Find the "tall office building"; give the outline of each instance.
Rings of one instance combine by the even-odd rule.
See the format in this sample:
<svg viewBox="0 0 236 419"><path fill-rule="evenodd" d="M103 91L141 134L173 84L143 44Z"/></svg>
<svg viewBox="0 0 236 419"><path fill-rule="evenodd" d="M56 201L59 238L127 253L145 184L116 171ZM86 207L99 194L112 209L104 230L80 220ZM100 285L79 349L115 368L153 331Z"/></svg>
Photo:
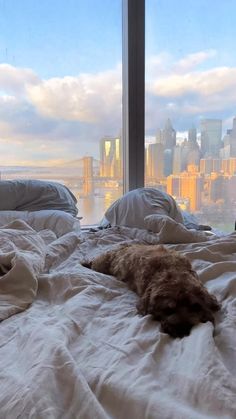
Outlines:
<svg viewBox="0 0 236 419"><path fill-rule="evenodd" d="M160 143L163 144L163 131L160 129L158 129L156 135L156 143Z"/></svg>
<svg viewBox="0 0 236 419"><path fill-rule="evenodd" d="M223 142L223 147L220 151L220 157L223 159L229 159L231 155L231 134L232 130L231 129L227 129L227 131L222 140Z"/></svg>
<svg viewBox="0 0 236 419"><path fill-rule="evenodd" d="M105 137L100 140L100 177L110 177L112 178L121 179L123 174L122 171L122 145L120 137Z"/></svg>
<svg viewBox="0 0 236 419"><path fill-rule="evenodd" d="M191 164L197 166L199 166L200 162L200 151L198 146L196 143L196 148L190 150L188 154L187 161L187 165Z"/></svg>
<svg viewBox="0 0 236 419"><path fill-rule="evenodd" d="M222 139L222 120L218 119L205 119L201 120L201 148L203 155L203 157L219 157L220 148L223 146L221 139Z"/></svg>
<svg viewBox="0 0 236 419"><path fill-rule="evenodd" d="M181 173L182 169L182 150L181 146L178 145L174 147L173 154L173 174L177 174Z"/></svg>
<svg viewBox="0 0 236 419"><path fill-rule="evenodd" d="M179 175L171 175L167 177L167 193L178 199L179 198L181 197L181 180Z"/></svg>
<svg viewBox="0 0 236 419"><path fill-rule="evenodd" d="M182 171L186 170L188 161L188 154L190 150L189 144L187 139L185 138L183 142L182 141L180 148L181 146L181 171Z"/></svg>
<svg viewBox="0 0 236 419"><path fill-rule="evenodd" d="M189 143L193 144L197 144L197 131L195 127L193 127L189 129L188 132L188 139Z"/></svg>
<svg viewBox="0 0 236 419"><path fill-rule="evenodd" d="M165 149L164 152L164 176L168 176L173 173L173 150L169 149Z"/></svg>
<svg viewBox="0 0 236 419"><path fill-rule="evenodd" d="M201 177L197 174L191 173L184 173L182 174L181 175L181 188L180 192L182 198L189 198L190 204L190 211L196 211L200 210L201 206L201 194L203 190L203 181Z"/></svg>
<svg viewBox="0 0 236 419"><path fill-rule="evenodd" d="M153 144L149 144L146 150L146 174L147 178L158 179L162 179L164 175L164 149L163 144L159 143L155 143Z"/></svg>
<svg viewBox="0 0 236 419"><path fill-rule="evenodd" d="M164 149L170 149L172 150L176 144L176 132L172 126L170 119L168 118L166 122L165 126L162 132L162 136L164 147Z"/></svg>
<svg viewBox="0 0 236 419"><path fill-rule="evenodd" d="M199 166L200 158L200 151L199 146L196 140L196 130L192 128L192 130L189 130L189 140L185 139L183 143L181 144L182 152L182 161L181 159L182 165L182 170L186 170L186 169L189 164L193 164Z"/></svg>
<svg viewBox="0 0 236 419"><path fill-rule="evenodd" d="M167 178L167 193L168 193L179 198L184 198L188 199L189 203L189 210L194 212L200 210L201 206L201 194L203 190L203 180L199 174L191 173L184 172L179 175L172 175Z"/></svg>

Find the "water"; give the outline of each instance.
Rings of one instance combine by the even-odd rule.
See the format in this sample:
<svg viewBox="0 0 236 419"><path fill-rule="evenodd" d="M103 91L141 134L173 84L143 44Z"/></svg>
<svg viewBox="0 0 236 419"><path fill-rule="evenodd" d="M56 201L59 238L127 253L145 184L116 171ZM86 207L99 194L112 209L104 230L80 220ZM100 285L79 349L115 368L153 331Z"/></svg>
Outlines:
<svg viewBox="0 0 236 419"><path fill-rule="evenodd" d="M103 217L105 212L115 200L119 198L123 193L122 186L115 189L99 188L94 195L86 196L81 195L79 191L71 189L77 198L78 202L77 206L79 211L78 216L83 217L81 221L81 225L91 225L99 223Z"/></svg>

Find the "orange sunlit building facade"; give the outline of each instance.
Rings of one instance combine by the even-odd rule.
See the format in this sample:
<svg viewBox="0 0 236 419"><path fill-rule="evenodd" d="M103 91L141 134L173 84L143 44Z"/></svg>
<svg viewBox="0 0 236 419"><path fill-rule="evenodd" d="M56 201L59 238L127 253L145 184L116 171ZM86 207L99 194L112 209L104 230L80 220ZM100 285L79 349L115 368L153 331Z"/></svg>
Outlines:
<svg viewBox="0 0 236 419"><path fill-rule="evenodd" d="M201 197L203 189L203 179L201 175L193 170L193 167L188 167L189 171L180 173L179 175L172 175L168 176L167 181L167 192L173 196L178 200L184 198L186 203L188 201L188 206L187 210L194 212L200 210L201 206Z"/></svg>

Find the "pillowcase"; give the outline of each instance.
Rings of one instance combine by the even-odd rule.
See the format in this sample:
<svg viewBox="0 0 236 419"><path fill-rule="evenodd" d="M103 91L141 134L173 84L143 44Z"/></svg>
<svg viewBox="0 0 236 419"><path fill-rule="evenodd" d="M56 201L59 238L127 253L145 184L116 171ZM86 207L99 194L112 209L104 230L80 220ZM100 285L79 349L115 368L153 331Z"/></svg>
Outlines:
<svg viewBox="0 0 236 419"><path fill-rule="evenodd" d="M70 214L59 210L42 210L33 212L25 211L0 211L0 227L4 226L15 220L23 220L35 230L39 231L47 229L52 231L59 237L71 231L80 232L80 223L79 219L74 217Z"/></svg>
<svg viewBox="0 0 236 419"><path fill-rule="evenodd" d="M37 180L5 180L0 182L0 211L5 210L32 211L51 209L64 211L76 216L78 212L77 203L77 199L67 187L59 183Z"/></svg>
<svg viewBox="0 0 236 419"><path fill-rule="evenodd" d="M176 202L172 196L155 188L138 188L127 193L112 204L105 213L105 218L112 226L116 225L140 228L141 229L146 229L145 217L154 214L161 214L166 215L178 222L183 224L183 217L180 209L177 205Z"/></svg>

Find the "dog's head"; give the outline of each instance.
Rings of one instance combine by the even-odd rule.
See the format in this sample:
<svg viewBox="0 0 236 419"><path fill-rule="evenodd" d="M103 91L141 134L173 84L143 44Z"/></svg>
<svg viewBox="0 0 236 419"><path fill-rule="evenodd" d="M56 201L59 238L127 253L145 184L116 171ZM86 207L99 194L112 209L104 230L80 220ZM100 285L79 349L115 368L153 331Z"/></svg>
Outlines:
<svg viewBox="0 0 236 419"><path fill-rule="evenodd" d="M181 272L170 270L165 272L157 273L158 279L155 280L155 274L141 299L137 307L139 314L150 314L161 323L161 330L173 337L180 337L188 336L193 326L201 322L205 322L210 321L214 323L213 311L214 312L220 309L220 305L214 296L212 296L202 284L194 271L190 270Z"/></svg>

